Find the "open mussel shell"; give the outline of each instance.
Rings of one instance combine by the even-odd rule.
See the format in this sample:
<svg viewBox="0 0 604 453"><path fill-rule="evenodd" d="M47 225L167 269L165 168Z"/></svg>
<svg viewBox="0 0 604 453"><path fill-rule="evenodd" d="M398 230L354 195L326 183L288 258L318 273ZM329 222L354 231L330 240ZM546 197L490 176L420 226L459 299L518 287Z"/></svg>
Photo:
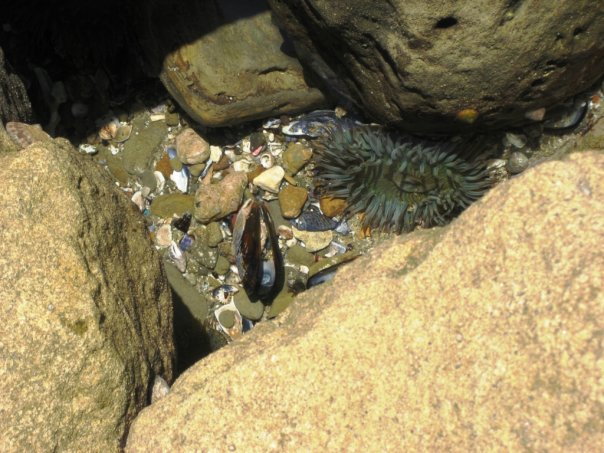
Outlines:
<svg viewBox="0 0 604 453"><path fill-rule="evenodd" d="M242 284L251 301L261 300L266 303L270 303L283 287L284 279L283 259L279 247L278 239L270 213L264 204L253 199L249 199L243 204L238 213L233 232L233 251L236 258L236 264Z"/></svg>

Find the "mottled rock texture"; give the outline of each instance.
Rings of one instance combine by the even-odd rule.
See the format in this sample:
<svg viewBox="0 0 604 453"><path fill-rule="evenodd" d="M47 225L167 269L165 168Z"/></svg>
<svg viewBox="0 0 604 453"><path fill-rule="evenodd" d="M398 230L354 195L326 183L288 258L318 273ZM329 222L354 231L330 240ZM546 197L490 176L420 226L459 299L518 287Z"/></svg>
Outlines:
<svg viewBox="0 0 604 453"><path fill-rule="evenodd" d="M156 374L170 381L173 377L172 302L160 261L147 238L143 220L135 205L117 189L97 165L80 154L64 140L33 145L18 152L0 153L0 331L0 380L4 389L0 394L0 451L119 451L132 419L148 403L149 389Z"/></svg>
<svg viewBox="0 0 604 453"><path fill-rule="evenodd" d="M541 107L549 107L587 88L604 74L604 2L565 0L557 2L554 9L550 3L537 0L449 0L434 2L419 0L354 0L343 3L326 0L268 0L278 19L295 43L297 52L306 67L322 78L325 86L341 103L355 103L374 120L412 130L427 132L457 132L459 128L511 126L527 122L525 113ZM458 119L470 120L478 114L472 125Z"/></svg>
<svg viewBox="0 0 604 453"><path fill-rule="evenodd" d="M141 5L139 16L135 22L139 22L138 33L150 72L159 74L162 81L173 97L194 120L208 126L225 126L265 117L314 109L325 101L319 89L310 87L306 82L302 67L284 41L283 35L272 21L270 10L264 0L239 1L235 0L201 2L194 0L181 1L176 6L172 0L157 0Z"/></svg>
<svg viewBox="0 0 604 453"><path fill-rule="evenodd" d="M273 323L263 323L239 340L198 363L179 378L166 398L144 410L132 425L126 452L194 450L225 451L598 451L604 449L604 424L601 409L604 398L604 361L602 357L604 320L604 254L602 247L604 224L604 153L592 151L571 155L567 160L544 163L498 186L446 228L419 231L395 239L341 270L332 282L299 295L290 309Z"/></svg>
<svg viewBox="0 0 604 453"><path fill-rule="evenodd" d="M26 121L31 119L32 115L32 107L25 87L22 80L18 75L13 73L9 64L6 60L4 54L3 50L0 46L0 123L5 123L11 121Z"/></svg>

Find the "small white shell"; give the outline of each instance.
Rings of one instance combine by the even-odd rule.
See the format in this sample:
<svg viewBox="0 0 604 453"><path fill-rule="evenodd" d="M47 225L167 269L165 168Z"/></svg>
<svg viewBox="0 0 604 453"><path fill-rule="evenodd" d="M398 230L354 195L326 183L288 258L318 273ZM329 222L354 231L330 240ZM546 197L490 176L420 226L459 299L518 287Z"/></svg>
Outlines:
<svg viewBox="0 0 604 453"><path fill-rule="evenodd" d="M222 155L222 148L219 146L211 145L210 148L210 159L211 161L216 163L217 162L221 159Z"/></svg>
<svg viewBox="0 0 604 453"><path fill-rule="evenodd" d="M183 274L186 270L186 257L180 249L176 243L176 242L172 241L170 247L170 257L177 268Z"/></svg>
<svg viewBox="0 0 604 453"><path fill-rule="evenodd" d="M111 140L116 136L119 125L120 125L118 119L114 117L103 120L100 128L98 133L99 137L103 140Z"/></svg>
<svg viewBox="0 0 604 453"><path fill-rule="evenodd" d="M151 394L151 403L154 403L168 394L170 390L169 384L160 376L156 374L154 381Z"/></svg>
<svg viewBox="0 0 604 453"><path fill-rule="evenodd" d="M170 224L164 224L158 228L156 232L155 238L155 242L158 247L167 247L171 245L172 241L172 233Z"/></svg>
<svg viewBox="0 0 604 453"><path fill-rule="evenodd" d="M138 207L140 211L143 211L146 207L146 201L141 191L136 191L133 195L131 199L134 203Z"/></svg>
<svg viewBox="0 0 604 453"><path fill-rule="evenodd" d="M170 174L170 179L174 182L176 186L181 192L186 193L188 189L189 179L187 175L185 169L178 171L173 171L171 175Z"/></svg>
<svg viewBox="0 0 604 453"><path fill-rule="evenodd" d="M241 159L233 163L233 167L234 171L241 172L246 172L250 170L251 164L247 159Z"/></svg>
<svg viewBox="0 0 604 453"><path fill-rule="evenodd" d="M260 163L263 167L267 169L273 167L274 165L274 158L271 153L264 153L259 156Z"/></svg>
<svg viewBox="0 0 604 453"><path fill-rule="evenodd" d="M156 180L157 185L156 190L157 193L161 193L163 191L165 184L165 178L161 172L159 171L154 171L154 175Z"/></svg>
<svg viewBox="0 0 604 453"><path fill-rule="evenodd" d="M78 148L78 150L82 153L90 155L95 154L97 153L97 149L94 145L86 144L80 144Z"/></svg>

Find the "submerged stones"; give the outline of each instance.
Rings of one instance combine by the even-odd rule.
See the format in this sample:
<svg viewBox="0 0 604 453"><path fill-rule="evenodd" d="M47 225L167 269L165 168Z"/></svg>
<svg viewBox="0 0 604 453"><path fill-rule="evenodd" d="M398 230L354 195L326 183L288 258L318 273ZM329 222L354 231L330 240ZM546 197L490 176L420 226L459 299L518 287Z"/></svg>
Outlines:
<svg viewBox="0 0 604 453"><path fill-rule="evenodd" d="M245 173L239 172L228 173L220 182L200 186L195 195L195 208L194 215L196 219L203 223L208 223L223 218L229 214L237 211L242 201L244 190L247 185L247 177Z"/></svg>
<svg viewBox="0 0 604 453"><path fill-rule="evenodd" d="M204 163L210 156L210 145L191 128L184 128L176 138L176 149L179 160L184 164L190 165Z"/></svg>

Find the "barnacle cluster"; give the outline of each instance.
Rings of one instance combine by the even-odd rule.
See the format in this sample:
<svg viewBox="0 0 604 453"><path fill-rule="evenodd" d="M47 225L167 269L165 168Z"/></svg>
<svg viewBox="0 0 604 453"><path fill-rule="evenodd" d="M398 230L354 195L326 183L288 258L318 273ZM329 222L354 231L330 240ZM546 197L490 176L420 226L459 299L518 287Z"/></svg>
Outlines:
<svg viewBox="0 0 604 453"><path fill-rule="evenodd" d="M347 217L359 212L364 212L363 225L398 233L410 231L417 225L426 226L443 225L484 194L491 185L488 173L483 162L475 159L479 146L463 143L421 141L413 138L393 134L368 126L359 126L348 123L342 123L330 128L319 144L316 160L316 183L323 193L347 200Z"/></svg>

